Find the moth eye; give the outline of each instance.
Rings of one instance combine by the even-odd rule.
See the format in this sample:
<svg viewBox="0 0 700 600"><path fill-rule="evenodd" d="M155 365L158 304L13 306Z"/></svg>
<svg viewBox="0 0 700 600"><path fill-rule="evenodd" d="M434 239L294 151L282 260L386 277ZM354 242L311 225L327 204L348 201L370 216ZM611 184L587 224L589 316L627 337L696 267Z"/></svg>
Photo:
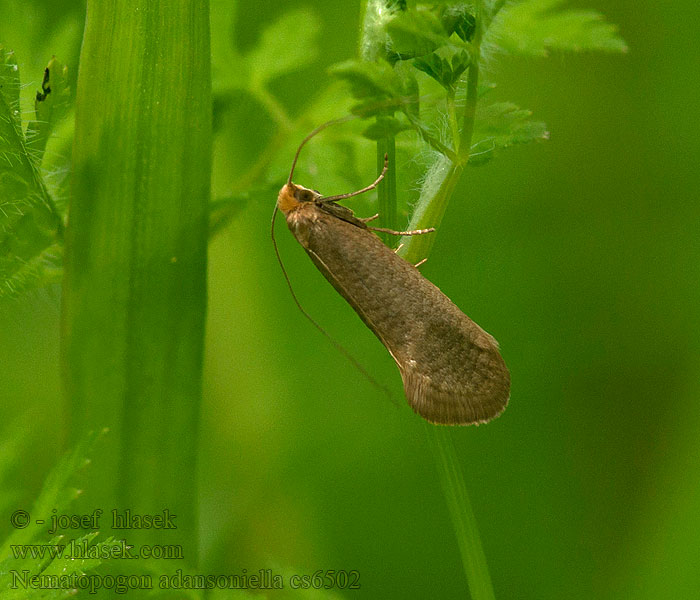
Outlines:
<svg viewBox="0 0 700 600"><path fill-rule="evenodd" d="M313 201L314 197L312 192L309 190L300 190L298 194L298 200L302 202L309 202Z"/></svg>

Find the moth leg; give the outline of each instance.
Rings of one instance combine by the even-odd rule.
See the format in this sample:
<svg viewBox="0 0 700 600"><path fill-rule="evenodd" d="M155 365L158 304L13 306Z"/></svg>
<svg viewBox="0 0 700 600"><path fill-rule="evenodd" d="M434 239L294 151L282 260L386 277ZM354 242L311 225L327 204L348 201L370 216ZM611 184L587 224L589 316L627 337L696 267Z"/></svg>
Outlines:
<svg viewBox="0 0 700 600"><path fill-rule="evenodd" d="M383 228L368 227L369 230L377 232L381 232L399 236L403 236L420 235L435 232L435 228L420 229L416 230L406 231L399 231Z"/></svg>
<svg viewBox="0 0 700 600"><path fill-rule="evenodd" d="M373 183L357 191L339 195L326 197L319 200L324 203L336 201L356 196L376 188L385 176L388 169L388 155L385 153L384 160L384 165L381 173Z"/></svg>
<svg viewBox="0 0 700 600"><path fill-rule="evenodd" d="M403 243L400 243L399 246L398 246L394 249L394 253L398 253L404 245Z"/></svg>
<svg viewBox="0 0 700 600"><path fill-rule="evenodd" d="M418 268L421 266L428 260L427 257L426 257L414 265L417 269Z"/></svg>
<svg viewBox="0 0 700 600"><path fill-rule="evenodd" d="M370 217L364 218L359 218L359 220L365 223L371 222L379 217L379 213L376 214Z"/></svg>

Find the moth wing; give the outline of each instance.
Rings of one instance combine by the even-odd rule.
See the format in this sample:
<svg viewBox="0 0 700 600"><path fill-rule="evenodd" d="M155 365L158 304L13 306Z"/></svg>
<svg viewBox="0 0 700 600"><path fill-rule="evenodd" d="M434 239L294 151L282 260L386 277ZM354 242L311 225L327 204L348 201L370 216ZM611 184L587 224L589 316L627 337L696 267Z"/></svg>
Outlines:
<svg viewBox="0 0 700 600"><path fill-rule="evenodd" d="M438 331L422 334L427 341L423 349L414 348L409 344L395 351L408 402L415 411L427 420L434 423L463 425L485 423L501 414L506 408L510 394L510 375L499 352L497 341L462 314L464 320L444 336ZM460 340L463 327L469 330L469 335ZM431 337L435 337L434 343L429 342Z"/></svg>
<svg viewBox="0 0 700 600"><path fill-rule="evenodd" d="M396 362L401 373L408 402L415 412L433 423L462 425L484 423L497 416L505 409L509 398L510 375L499 352L496 340L477 325L416 269L383 244L375 235L329 215L316 213L305 225L306 244L302 244L319 271L347 301L388 350Z"/></svg>

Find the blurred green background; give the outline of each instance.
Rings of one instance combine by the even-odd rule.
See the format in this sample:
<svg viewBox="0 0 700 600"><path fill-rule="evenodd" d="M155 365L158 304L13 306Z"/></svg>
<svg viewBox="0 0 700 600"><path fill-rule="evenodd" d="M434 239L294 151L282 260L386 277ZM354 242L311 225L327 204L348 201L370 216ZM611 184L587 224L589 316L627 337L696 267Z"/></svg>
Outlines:
<svg viewBox="0 0 700 600"><path fill-rule="evenodd" d="M692 598L700 594L700 409L700 253L697 167L700 144L695 102L700 61L696 41L697 5L590 0L571 4L599 9L618 26L631 51L626 55L553 56L545 60L499 59L490 65L501 97L533 110L552 132L550 142L508 150L487 166L468 170L443 222L432 255L421 271L498 340L513 377L511 404L502 417L487 426L452 430L498 598ZM213 572L270 567L312 573L318 569L359 569L363 589L348 595L372 598L447 598L467 595L459 553L422 421L403 404L392 406L305 321L290 298L269 241L269 221L275 193L263 200L255 194L210 244L209 295L200 468L202 555ZM2 308L0 334L0 394L5 422L28 417L35 436L50 430L53 440L28 447L19 488L30 499L63 448L65 437L59 366L59 289L47 289ZM319 17L318 56L312 64L275 80L271 89L290 115L300 114L329 83L326 66L356 55L359 9L355 4L319 1L264 3L213 3L213 34L224 20L217 11L236 11L236 47L242 52L253 47L266 26L290 9L303 6ZM1 1L0 41L15 51L31 96L52 53L58 55L76 76L84 10L81 2ZM280 225L278 235L283 256L305 308L402 398L399 374L386 351L330 287ZM258 100L240 93L216 111L214 197L228 195L272 137L274 126ZM335 194L339 175L318 171L308 185ZM268 180L283 180L292 150L272 162ZM347 179L372 179L372 165ZM304 135L287 140L291 149Z"/></svg>

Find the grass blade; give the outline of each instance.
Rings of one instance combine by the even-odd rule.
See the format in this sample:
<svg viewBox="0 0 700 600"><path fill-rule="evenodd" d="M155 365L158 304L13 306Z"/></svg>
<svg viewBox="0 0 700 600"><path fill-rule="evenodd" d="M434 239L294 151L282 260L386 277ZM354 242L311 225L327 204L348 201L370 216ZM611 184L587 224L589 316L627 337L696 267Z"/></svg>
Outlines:
<svg viewBox="0 0 700 600"><path fill-rule="evenodd" d="M85 430L110 426L109 450L102 458L99 501L156 513L166 507L178 515L178 540L192 541L195 524L195 469L206 298L207 211L211 166L211 101L208 0L184 0L174 3L163 0L96 0L89 2L78 80L73 168L73 201L69 211L63 305L63 356L71 425L76 438Z"/></svg>

